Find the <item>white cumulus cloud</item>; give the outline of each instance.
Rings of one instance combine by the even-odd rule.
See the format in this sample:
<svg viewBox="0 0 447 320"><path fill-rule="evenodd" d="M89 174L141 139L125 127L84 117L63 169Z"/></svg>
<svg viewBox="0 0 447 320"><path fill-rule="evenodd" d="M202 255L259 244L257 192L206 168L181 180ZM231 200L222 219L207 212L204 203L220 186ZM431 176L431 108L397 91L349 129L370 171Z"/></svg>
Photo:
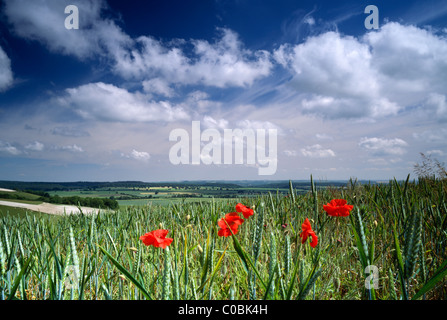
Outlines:
<svg viewBox="0 0 447 320"><path fill-rule="evenodd" d="M446 122L447 120L447 103L446 96L441 94L434 93L430 93L432 94L429 94L427 100L423 103L423 107L425 107L428 113L429 111L433 117L440 122Z"/></svg>
<svg viewBox="0 0 447 320"><path fill-rule="evenodd" d="M131 157L137 160L146 161L148 161L150 158L150 154L146 152L140 151L132 150L131 155Z"/></svg>
<svg viewBox="0 0 447 320"><path fill-rule="evenodd" d="M223 119L214 119L213 117L209 116L204 116L203 120L201 122L205 128L211 128L220 129L222 130L228 128L229 123L227 120Z"/></svg>
<svg viewBox="0 0 447 320"><path fill-rule="evenodd" d="M35 142L29 143L29 144L25 146L25 149L32 151L43 151L44 147L44 144L38 141L33 141Z"/></svg>
<svg viewBox="0 0 447 320"><path fill-rule="evenodd" d="M79 0L75 2L79 9L79 30L65 29L64 21L67 16L64 12L67 2L56 0L26 1L6 0L4 12L15 33L24 38L40 42L53 52L74 56L82 60L93 58L99 56L107 58L114 72L127 79L136 79L142 81L146 90L167 96L172 96L170 84L193 85L198 84L222 88L231 86L244 87L252 85L254 81L269 76L273 67L269 52L262 50L253 51L245 49L236 32L225 28L218 28L219 36L215 42L199 39L171 41L166 44L149 35L143 35L133 38L123 31L114 20L105 17L109 6L105 0Z"/></svg>
<svg viewBox="0 0 447 320"><path fill-rule="evenodd" d="M442 150L438 150L436 149L434 150L430 150L425 152L425 154L429 155L444 156L445 154Z"/></svg>
<svg viewBox="0 0 447 320"><path fill-rule="evenodd" d="M286 156L290 157L294 157L297 156L297 151L293 150L284 150L283 152Z"/></svg>
<svg viewBox="0 0 447 320"><path fill-rule="evenodd" d="M254 52L244 48L236 33L228 29L219 29L221 36L216 42L212 43L205 40L192 40L188 43L193 46L192 55L188 56L184 51L180 43L166 44L149 36L141 36L135 40L136 46L142 49L134 49L124 54L115 56L116 63L114 67L115 72L127 78L145 79L155 77L163 79L170 83L185 85L191 85L200 84L222 88L235 86L244 87L252 85L255 80L260 79L269 75L273 66L268 52L262 50Z"/></svg>
<svg viewBox="0 0 447 320"><path fill-rule="evenodd" d="M97 54L106 55L110 52L123 48L131 43L131 39L112 21L101 17L101 13L107 6L107 2L100 0L79 0L75 2L79 9L79 29L75 30L70 30L65 28L65 19L68 15L65 12L65 8L69 3L63 1L53 0L29 1L5 0L4 12L13 27L16 34L27 39L38 41L47 46L49 50L67 55L72 55L82 59L90 58Z"/></svg>
<svg viewBox="0 0 447 320"><path fill-rule="evenodd" d="M22 153L19 149L12 145L10 144L12 143L1 141L0 139L0 152L1 152L13 155L18 155Z"/></svg>
<svg viewBox="0 0 447 320"><path fill-rule="evenodd" d="M134 148L130 154L121 153L121 156L125 158L132 159L144 162L148 162L151 157L149 153L142 151L137 151Z"/></svg>
<svg viewBox="0 0 447 320"><path fill-rule="evenodd" d="M308 38L302 43L296 45L282 44L273 53L274 60L292 74L293 78L287 85L295 91L298 106L303 113L314 114L327 118L363 118L374 119L396 115L405 108L417 106L426 112L427 116L433 116L442 121L446 120L447 72L447 39L431 31L414 26L403 25L395 22L388 22L376 31L367 32L363 37L348 36L332 31Z"/></svg>
<svg viewBox="0 0 447 320"><path fill-rule="evenodd" d="M359 146L366 150L371 152L375 155L402 155L407 152L406 148L409 144L407 142L401 139L397 138L391 139L387 139L374 137L372 138L365 137L360 139Z"/></svg>
<svg viewBox="0 0 447 320"><path fill-rule="evenodd" d="M447 138L447 129L443 128L442 128L438 130L426 130L422 132L419 133L417 132L412 135L416 140L432 143L446 142Z"/></svg>
<svg viewBox="0 0 447 320"><path fill-rule="evenodd" d="M71 88L66 90L68 95L59 99L62 103L70 107L85 119L90 119L104 121L131 122L170 121L189 118L187 114L181 107L173 106L170 102L164 101L154 101L148 100L144 94L130 92L125 89L109 84L99 82L87 84L76 88Z"/></svg>
<svg viewBox="0 0 447 320"><path fill-rule="evenodd" d="M321 145L317 144L314 145L305 147L300 150L302 154L306 157L315 158L320 158L335 157L335 153L333 150L329 149L324 149Z"/></svg>
<svg viewBox="0 0 447 320"><path fill-rule="evenodd" d="M54 149L57 150L66 151L76 153L80 153L84 152L83 148L74 144L73 145L55 146Z"/></svg>
<svg viewBox="0 0 447 320"><path fill-rule="evenodd" d="M174 95L174 90L170 87L168 82L166 80L159 78L154 78L152 79L143 81L142 83L144 91L150 93L152 93L160 95L167 97L173 97Z"/></svg>
<svg viewBox="0 0 447 320"><path fill-rule="evenodd" d="M9 58L2 48L0 46L0 92L4 91L9 88L12 84L13 82L13 75L11 67L11 62Z"/></svg>

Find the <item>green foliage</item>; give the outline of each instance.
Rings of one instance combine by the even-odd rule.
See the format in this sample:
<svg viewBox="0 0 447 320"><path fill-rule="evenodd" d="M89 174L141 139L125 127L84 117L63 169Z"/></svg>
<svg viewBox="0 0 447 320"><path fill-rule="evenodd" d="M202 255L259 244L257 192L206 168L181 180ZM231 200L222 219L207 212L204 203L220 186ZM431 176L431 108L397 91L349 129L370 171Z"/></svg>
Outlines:
<svg viewBox="0 0 447 320"><path fill-rule="evenodd" d="M354 180L345 188L322 188L315 180L307 193L299 194L295 192L298 183L285 184L294 196L285 196L278 193L241 199L192 203L186 202L168 206L153 205L100 212L90 215L49 216L31 213L17 214L11 212L0 216L0 299L29 299L48 300L67 299L106 300L179 299L294 299L432 299L446 300L447 293L443 284L447 275L447 253L444 246L447 241L447 186L444 180L414 181L407 180L378 184L362 184ZM240 226L237 234L226 238L217 236L217 220L233 210L237 202L256 207L257 211ZM175 239L168 250L144 246L139 238L142 234L162 227L169 230L168 237ZM336 198L343 198L355 207L349 217L328 217L321 206ZM379 288L375 290L374 297L365 293L365 267L369 265L376 265L379 271ZM305 218L309 219L318 236L317 248L311 248L308 241L301 243L301 225ZM74 266L78 277L69 278Z"/></svg>
<svg viewBox="0 0 447 320"><path fill-rule="evenodd" d="M28 190L24 192L0 192L0 199L17 200L32 203L48 202L48 203L90 207L97 208L110 209L115 210L119 208L119 204L117 200L108 198L100 197L88 197L72 196L62 197L58 195L51 196L48 192Z"/></svg>
<svg viewBox="0 0 447 320"><path fill-rule="evenodd" d="M119 204L117 200L112 199L108 198L81 197L77 196L63 197L58 196L60 195L53 195L55 196L43 197L38 198L42 201L47 202L55 204L62 204L79 206L83 206L97 208L110 209L115 210L119 208Z"/></svg>

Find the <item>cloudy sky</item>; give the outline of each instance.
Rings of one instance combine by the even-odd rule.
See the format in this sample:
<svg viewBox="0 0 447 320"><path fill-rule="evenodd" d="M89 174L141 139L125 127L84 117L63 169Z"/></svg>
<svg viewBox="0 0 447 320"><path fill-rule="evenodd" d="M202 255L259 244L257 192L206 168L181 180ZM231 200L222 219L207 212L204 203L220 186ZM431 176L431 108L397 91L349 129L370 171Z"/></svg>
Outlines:
<svg viewBox="0 0 447 320"><path fill-rule="evenodd" d="M214 0L187 1L3 0L0 4L0 180L45 181L112 181L123 180L164 181L206 179L309 179L311 173L317 179L404 179L420 159L420 152L430 154L441 162L447 161L447 1L378 1ZM192 136L192 121L200 121L201 129L215 129L224 136L224 129L277 130L276 154L266 145L277 162L275 174L266 176L258 175L260 163L226 164L173 164L168 155L175 143L168 138L174 129L185 129ZM372 3L378 7L379 29L367 29L365 7ZM79 11L79 29L67 29L64 22L71 12L65 13L67 5L75 5Z"/></svg>

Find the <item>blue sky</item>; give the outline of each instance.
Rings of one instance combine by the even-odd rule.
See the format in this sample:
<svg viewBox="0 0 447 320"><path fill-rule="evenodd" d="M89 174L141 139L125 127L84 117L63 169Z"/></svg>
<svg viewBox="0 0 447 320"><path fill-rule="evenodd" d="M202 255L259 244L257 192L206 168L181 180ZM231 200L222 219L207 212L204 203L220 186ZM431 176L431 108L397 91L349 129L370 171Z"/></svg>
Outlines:
<svg viewBox="0 0 447 320"><path fill-rule="evenodd" d="M431 155L443 163L447 158L447 1L285 1L223 0L191 1L3 0L0 10L0 180L47 181L112 181L121 180L166 181L206 179L308 179L312 173L316 179L404 179L420 159L420 152ZM271 129L277 130L276 170L274 175L259 176L257 164L225 164L173 165L168 156L174 143L168 139L173 129L192 130L192 121L199 121L203 129ZM365 29L365 6L376 5L379 11L379 29ZM79 29L66 29L64 8L75 4L79 10Z"/></svg>

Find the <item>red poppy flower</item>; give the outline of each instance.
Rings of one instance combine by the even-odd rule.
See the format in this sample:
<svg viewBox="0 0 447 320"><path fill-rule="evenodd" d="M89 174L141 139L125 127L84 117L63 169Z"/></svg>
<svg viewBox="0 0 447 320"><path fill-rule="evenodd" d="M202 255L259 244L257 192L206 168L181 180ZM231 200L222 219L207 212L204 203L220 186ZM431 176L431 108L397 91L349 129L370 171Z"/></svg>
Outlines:
<svg viewBox="0 0 447 320"><path fill-rule="evenodd" d="M246 219L254 214L254 210L246 206L241 203L238 203L236 206L236 211L242 213L245 219Z"/></svg>
<svg viewBox="0 0 447 320"><path fill-rule="evenodd" d="M311 247L314 248L315 248L318 242L318 238L315 233L312 229L311 225L307 217L302 225L302 231L300 235L300 236L302 239L302 244L304 244L308 237L311 236L312 240L310 243Z"/></svg>
<svg viewBox="0 0 447 320"><path fill-rule="evenodd" d="M155 230L145 234L140 237L140 238L146 246L152 245L155 247L159 247L164 249L172 243L173 239L171 238L166 238L166 236L168 232L168 230L164 230L160 229L159 230Z"/></svg>
<svg viewBox="0 0 447 320"><path fill-rule="evenodd" d="M222 236L226 237L231 236L232 233L237 235L239 225L241 225L244 221L244 220L240 218L237 212L230 212L232 213L227 213L224 218L222 218L218 221L218 225L221 229L218 232L218 236Z"/></svg>
<svg viewBox="0 0 447 320"><path fill-rule="evenodd" d="M353 208L353 205L348 205L346 200L342 199L332 199L329 204L323 205L323 209L326 211L329 216L348 216Z"/></svg>

